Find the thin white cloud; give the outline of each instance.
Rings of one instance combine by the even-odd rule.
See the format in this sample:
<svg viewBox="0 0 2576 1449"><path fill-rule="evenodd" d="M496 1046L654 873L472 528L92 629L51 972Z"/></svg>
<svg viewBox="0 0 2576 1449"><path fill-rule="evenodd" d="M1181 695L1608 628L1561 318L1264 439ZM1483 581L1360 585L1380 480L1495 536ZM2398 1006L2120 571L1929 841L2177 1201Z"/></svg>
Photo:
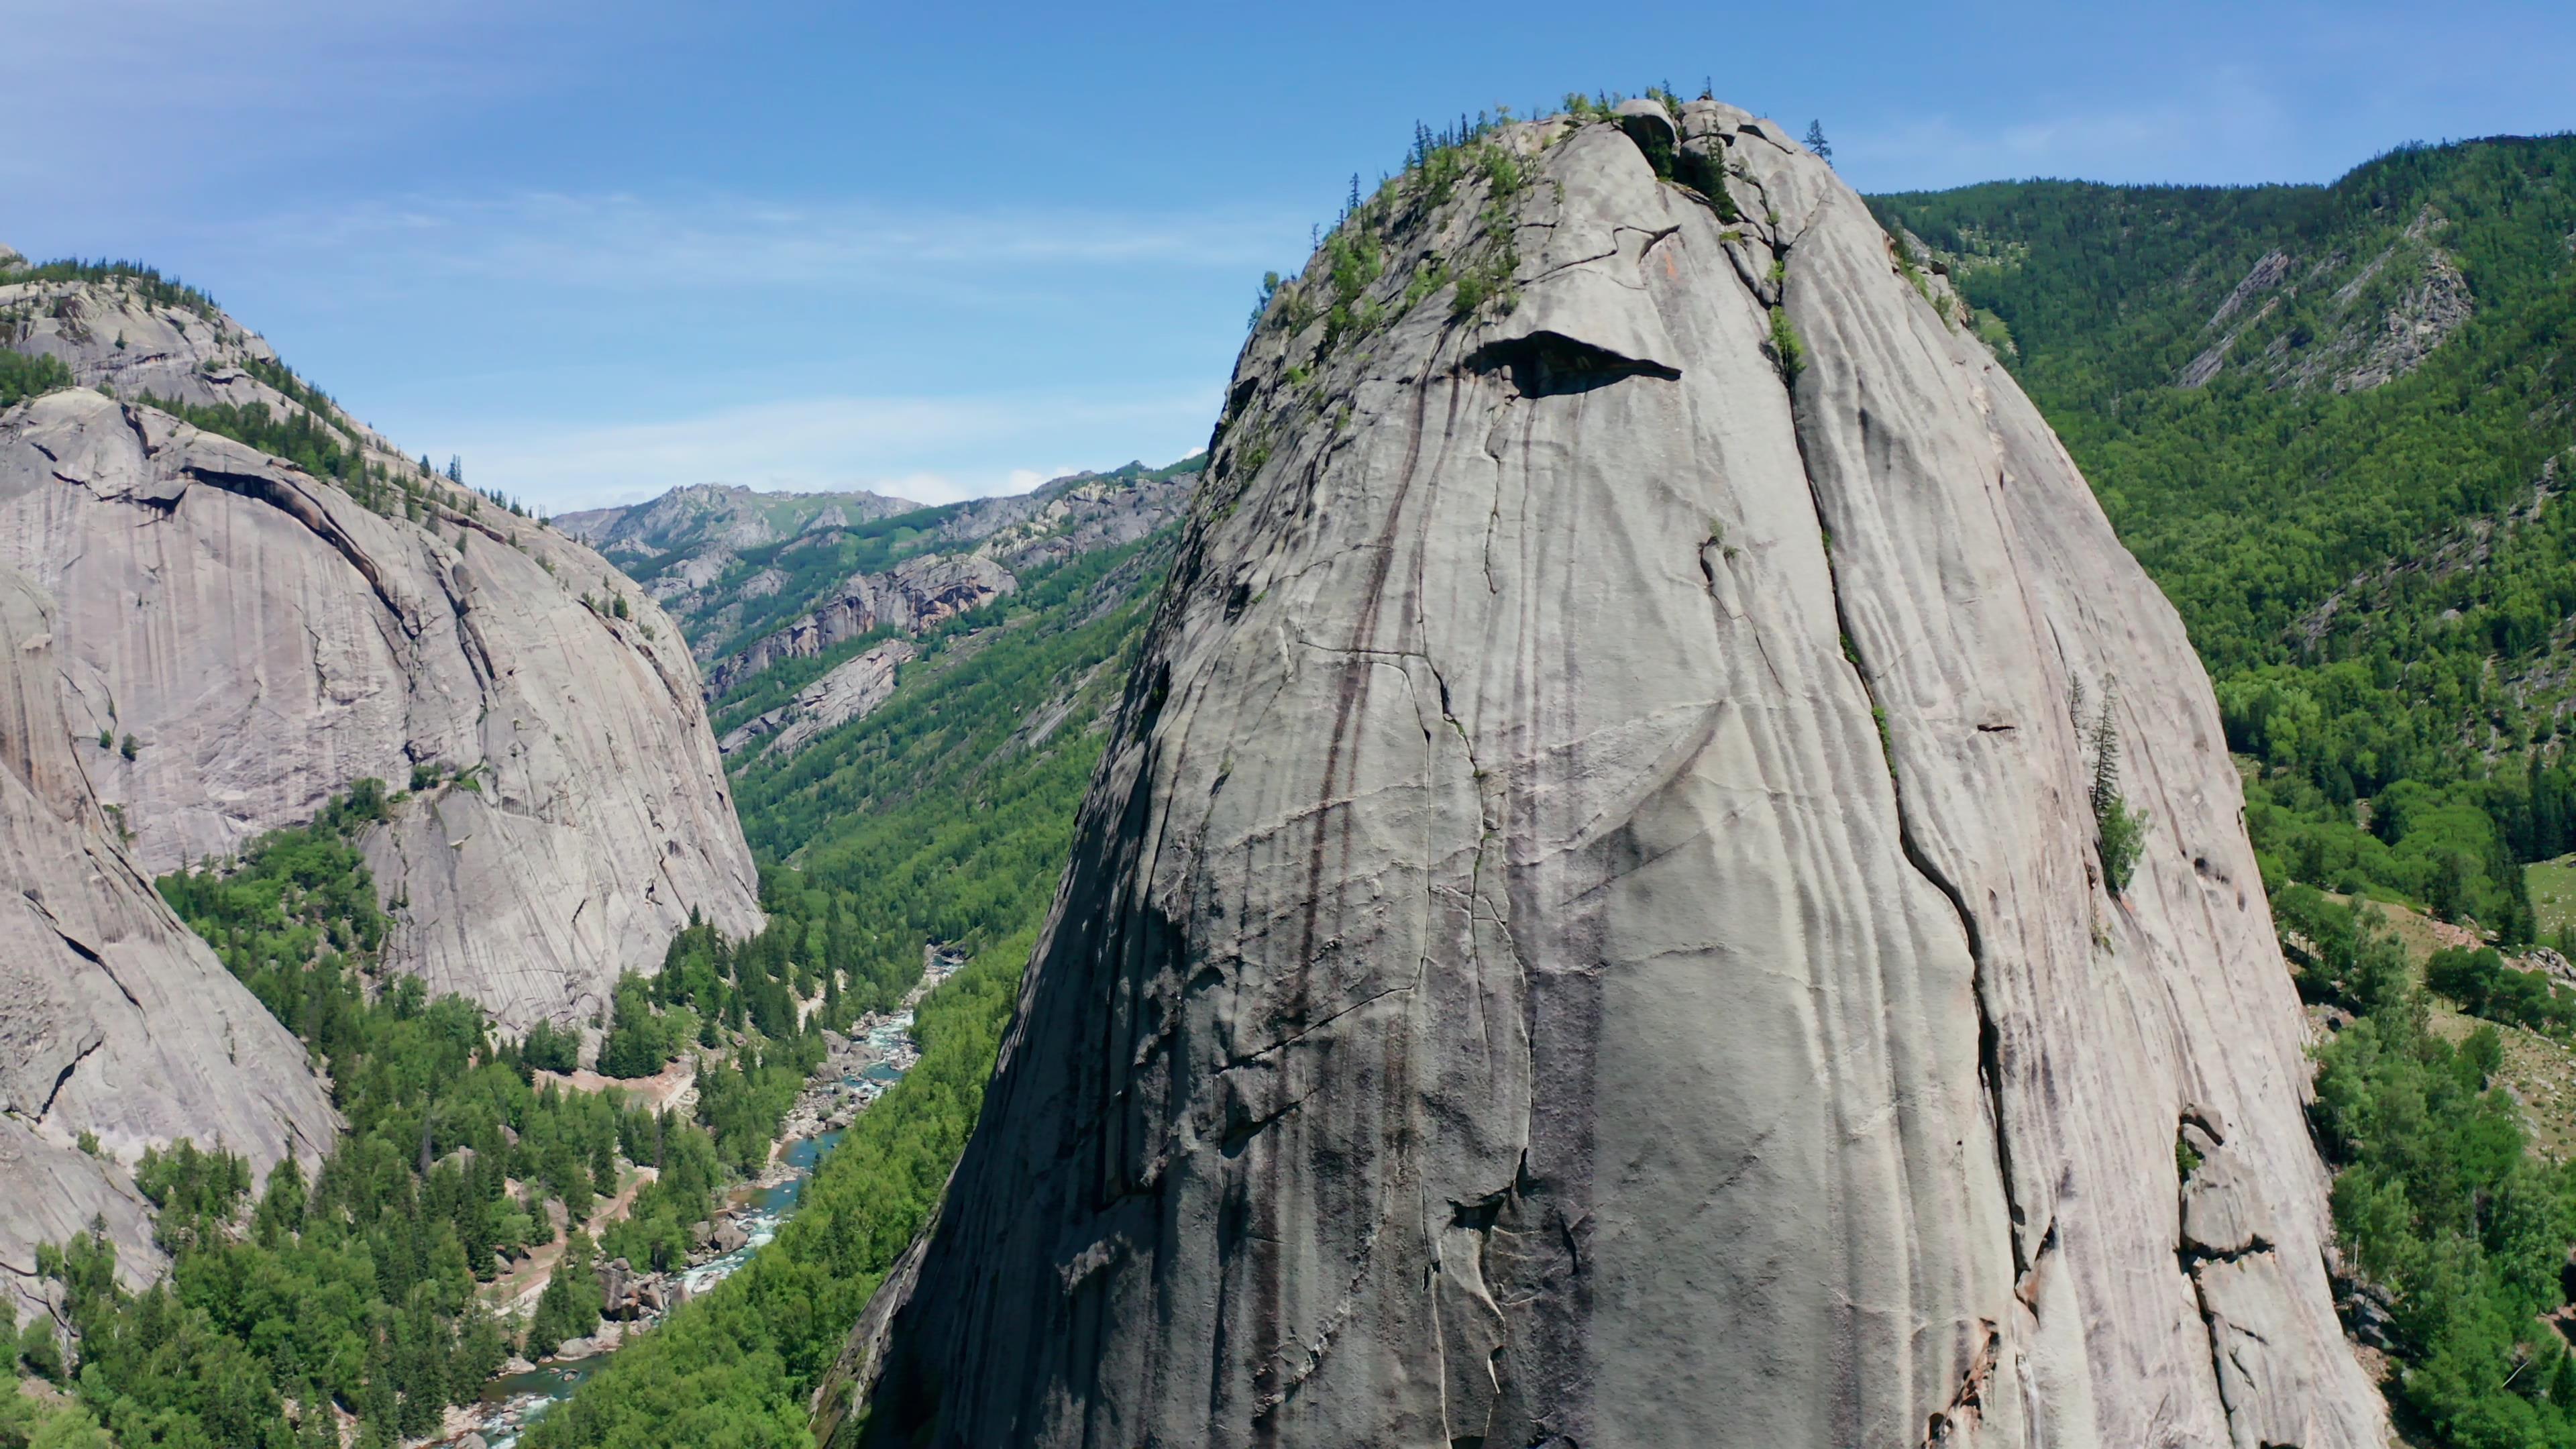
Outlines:
<svg viewBox="0 0 2576 1449"><path fill-rule="evenodd" d="M1026 393L957 397L824 396L711 410L691 416L630 424L489 429L461 419L453 429L475 486L495 488L560 511L637 501L682 484L718 482L787 490L865 488L930 504L1026 490L1078 467L1031 467L1030 458L1091 455L1089 466L1112 466L1134 455L1138 439L1187 436L1205 427L1219 400L1212 387L1124 397Z"/></svg>
<svg viewBox="0 0 2576 1449"><path fill-rule="evenodd" d="M726 284L867 287L922 273L1179 266L1239 270L1277 257L1303 224L1283 216L1244 210L1198 213L1011 207L976 210L903 208L865 202L797 204L753 196L706 194L664 196L526 192L497 197L402 197L325 212L269 215L216 237L246 252L308 254L330 265L360 258L378 276L420 272L620 290L668 290L677 279Z"/></svg>

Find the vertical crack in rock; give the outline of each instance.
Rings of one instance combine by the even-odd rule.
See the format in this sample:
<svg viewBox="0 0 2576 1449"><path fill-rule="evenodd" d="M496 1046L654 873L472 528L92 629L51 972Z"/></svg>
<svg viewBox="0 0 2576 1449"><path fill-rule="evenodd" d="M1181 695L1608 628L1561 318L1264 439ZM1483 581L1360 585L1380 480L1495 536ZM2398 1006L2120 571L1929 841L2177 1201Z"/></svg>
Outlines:
<svg viewBox="0 0 2576 1449"><path fill-rule="evenodd" d="M2018 1196L2002 1086L2001 1036L1992 1005L1987 951L1980 927L1960 888L1927 856L1914 831L1892 738L1894 723L1883 707L1847 613L1841 576L1842 565L1828 544L1825 550L1827 575L1837 625L1853 675L1869 703L1877 723L1882 756L1896 804L1899 847L1909 865L1947 900L1958 920L1972 963L1972 986L1978 1014L1978 1070L1992 1132L2002 1193L2013 1226L2008 1236L2017 1279L2030 1275L2034 1257L2021 1241L2028 1219ZM1782 379L1791 414L1802 474L1819 531L1823 529L1824 508L1806 452L1804 421L1795 380ZM1791 248L1775 242L1773 255L1785 272Z"/></svg>
<svg viewBox="0 0 2576 1449"><path fill-rule="evenodd" d="M1983 1398L1997 1366L2001 1341L1999 1326L1991 1320L1980 1320L1981 1335L1978 1347L1954 1394L1942 1409L1930 1415L1921 1444L1927 1449L1973 1429L1982 1417Z"/></svg>
<svg viewBox="0 0 2576 1449"><path fill-rule="evenodd" d="M470 576L457 577L466 567L461 558L452 568L432 563L428 571L436 581L449 605L466 658L487 698L500 676L473 612L470 599L472 588Z"/></svg>

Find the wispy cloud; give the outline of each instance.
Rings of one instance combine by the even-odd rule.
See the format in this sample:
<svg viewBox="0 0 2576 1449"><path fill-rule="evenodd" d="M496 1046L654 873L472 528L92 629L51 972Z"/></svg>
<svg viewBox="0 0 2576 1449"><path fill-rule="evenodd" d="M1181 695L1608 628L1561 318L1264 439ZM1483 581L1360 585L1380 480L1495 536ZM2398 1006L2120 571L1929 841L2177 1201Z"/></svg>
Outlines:
<svg viewBox="0 0 2576 1449"><path fill-rule="evenodd" d="M469 481L543 502L557 511L636 501L684 484L719 481L769 489L866 488L931 503L1026 490L1054 476L1127 461L1141 441L1203 432L1219 401L1213 387L1130 396L1023 393L957 397L823 396L711 410L684 417L610 426L482 428L462 421L453 430L469 463Z"/></svg>
<svg viewBox="0 0 2576 1449"><path fill-rule="evenodd" d="M872 202L804 203L721 193L657 196L527 192L491 197L407 197L324 212L274 214L230 228L215 239L241 247L343 260L363 257L374 269L609 289L668 289L683 281L866 288L931 270L969 274L989 268L1017 274L1054 269L1177 267L1237 270L1276 259L1304 224L1288 216L1241 209L1206 213L1019 207L967 210L892 206Z"/></svg>

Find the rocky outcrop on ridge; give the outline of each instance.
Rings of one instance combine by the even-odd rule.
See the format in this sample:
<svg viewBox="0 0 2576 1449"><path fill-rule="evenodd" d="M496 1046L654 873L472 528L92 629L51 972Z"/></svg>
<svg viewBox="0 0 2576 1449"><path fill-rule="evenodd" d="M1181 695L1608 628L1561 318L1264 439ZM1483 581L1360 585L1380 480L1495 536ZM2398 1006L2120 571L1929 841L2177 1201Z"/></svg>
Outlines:
<svg viewBox="0 0 2576 1449"><path fill-rule="evenodd" d="M816 656L835 645L882 627L913 635L1014 591L1018 582L1010 572L990 559L975 555L927 554L908 559L884 573L853 576L831 599L789 625L752 643L749 647L712 665L707 672L707 692L712 697L784 660Z"/></svg>
<svg viewBox="0 0 2576 1449"><path fill-rule="evenodd" d="M2338 1329L2324 1269L2326 1176L2303 1127L2303 1026L2272 932L2212 694L2174 612L2118 543L2074 465L1993 357L1916 291L1863 202L1775 124L1708 102L1506 128L1413 168L1350 218L1263 318L1238 365L1213 457L971 1141L932 1227L886 1282L816 1402L822 1436L934 1445L1206 1444L2360 1446L2383 1442L2384 1412ZM2089 792L2096 752L2068 706L2076 687L2114 706L2126 798L2151 821L2133 880L2106 883Z"/></svg>
<svg viewBox="0 0 2576 1449"><path fill-rule="evenodd" d="M792 754L820 733L869 714L894 694L898 666L919 656L917 647L899 638L878 645L839 665L797 693L789 703L763 713L732 730L719 740L719 750L729 756L768 738L764 753Z"/></svg>
<svg viewBox="0 0 2576 1449"><path fill-rule="evenodd" d="M287 1155L317 1163L336 1131L336 1116L300 1045L174 915L124 848L94 797L62 713L56 621L50 601L19 571L0 563L0 1138L0 1295L35 1311L45 1295L35 1271L36 1244L66 1241L99 1220L117 1249L121 1275L136 1287L156 1276L162 1261L152 1242L149 1208L129 1173L141 1153L183 1137L239 1152L261 1176Z"/></svg>
<svg viewBox="0 0 2576 1449"><path fill-rule="evenodd" d="M485 1003L509 1026L588 1019L622 970L657 970L667 940L695 910L730 933L757 928L756 881L704 715L695 666L672 623L586 547L439 482L420 523L367 510L333 484L153 409L75 388L0 413L0 559L26 571L57 600L54 629L74 747L102 802L121 811L135 860L150 874L233 852L260 832L309 820L331 794L369 776L412 794L362 843L394 919L387 963Z"/></svg>
<svg viewBox="0 0 2576 1449"><path fill-rule="evenodd" d="M202 406L264 407L279 418L308 414L338 445L365 453L371 461L407 466L409 461L392 443L293 377L264 338L248 330L195 289L145 273L56 280L8 276L25 262L13 253L0 259L0 347L30 355L55 357L68 367L77 385L105 390L120 398Z"/></svg>
<svg viewBox="0 0 2576 1449"><path fill-rule="evenodd" d="M2433 240L2450 222L2428 205L2397 236L2357 267L2348 255L2331 254L2316 260L2294 280L2292 257L2276 248L2261 257L2215 310L2205 330L2227 329L2189 362L2175 380L2184 389L2205 386L2231 365L2268 377L2273 386L2327 387L2336 392L2368 391L2411 373L2473 316L2474 296L2457 262ZM2287 307L2302 295L2331 287L2315 327L2278 325Z"/></svg>
<svg viewBox="0 0 2576 1449"><path fill-rule="evenodd" d="M107 385L123 397L152 396L199 405L266 403L283 409L294 406L284 395L249 373L248 366L278 364L276 354L263 339L242 330L198 293L137 277L111 277L100 280L10 280L0 275L0 346L29 355L52 356L66 363L81 386ZM0 274L15 266L13 255L0 260Z"/></svg>
<svg viewBox="0 0 2576 1449"><path fill-rule="evenodd" d="M1139 540L1179 517L1200 477L1194 464L1185 464L1149 471L1133 465L1112 474L1079 474L1053 481L1027 494L983 499L962 506L940 526L940 537L952 543L972 543L974 552L1021 573L1082 554Z"/></svg>

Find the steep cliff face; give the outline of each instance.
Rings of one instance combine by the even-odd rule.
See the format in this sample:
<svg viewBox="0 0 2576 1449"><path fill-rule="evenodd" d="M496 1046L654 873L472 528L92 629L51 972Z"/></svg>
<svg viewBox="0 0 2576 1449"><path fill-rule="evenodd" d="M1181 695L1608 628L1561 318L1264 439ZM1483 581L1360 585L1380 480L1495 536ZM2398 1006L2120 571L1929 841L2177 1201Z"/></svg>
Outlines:
<svg viewBox="0 0 2576 1449"><path fill-rule="evenodd" d="M139 1285L159 1272L146 1204L128 1171L144 1150L184 1137L240 1152L260 1174L290 1154L314 1163L337 1129L334 1113L299 1044L170 912L100 811L62 714L56 624L51 604L26 576L0 563L0 883L0 1119L0 1294L31 1308L42 1298L33 1251L104 1220L128 1282ZM83 1133L95 1136L97 1153L79 1150Z"/></svg>
<svg viewBox="0 0 2576 1449"><path fill-rule="evenodd" d="M2173 612L2117 543L2078 472L2004 372L1919 290L1858 197L1773 124L1706 102L1510 128L1417 165L1354 216L1272 306L1240 360L1209 471L974 1136L934 1227L880 1293L817 1407L824 1433L936 1444L2370 1445L2384 1415L2338 1332L2322 1267L2326 1183L2301 1121L2303 1031L2269 923L2211 693ZM2107 884L2090 797L2099 738L2069 707L2074 691L2113 706L2124 794L2151 822L2126 889Z"/></svg>
<svg viewBox="0 0 2576 1449"><path fill-rule="evenodd" d="M230 852L263 831L308 820L332 793L365 776L413 793L364 846L395 922L387 963L484 1002L509 1026L588 1017L622 969L656 970L666 941L694 909L732 933L757 927L756 880L707 728L694 664L671 621L587 548L443 483L424 482L408 517L364 509L338 486L150 408L71 389L0 414L0 555L52 593L71 737L101 801L116 810L147 873Z"/></svg>

